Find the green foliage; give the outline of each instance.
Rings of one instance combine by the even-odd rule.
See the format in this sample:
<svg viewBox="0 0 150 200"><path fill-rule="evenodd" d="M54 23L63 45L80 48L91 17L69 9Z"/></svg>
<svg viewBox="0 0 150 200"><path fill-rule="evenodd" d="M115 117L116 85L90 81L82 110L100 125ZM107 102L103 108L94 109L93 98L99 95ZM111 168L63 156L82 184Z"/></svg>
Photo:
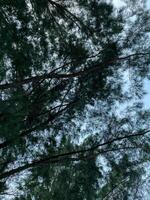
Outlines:
<svg viewBox="0 0 150 200"><path fill-rule="evenodd" d="M100 195L102 199L107 199L111 198L116 199L125 199L127 200L134 197L132 192L135 185L137 181L141 181L140 180L138 177L143 173L141 169L135 167L136 165L136 163L135 162L133 166L133 163L129 160L128 155L125 154L122 158L119 163L115 163L114 161L110 161L112 169L108 177L108 179L106 183L100 191ZM138 191L138 188L137 189Z"/></svg>
<svg viewBox="0 0 150 200"><path fill-rule="evenodd" d="M5 199L5 192L9 190L13 182L17 181L16 188L19 194L14 194L14 200L47 199L93 200L105 197L112 189L117 187L117 192L113 198L128 199L134 189L134 185L142 173L141 168L133 168L133 160L134 156L136 162L141 159L143 163L148 161L149 139L147 135L149 127L149 110L145 111L139 102L143 95L143 80L148 77L150 56L149 29L149 12L139 5L136 10L131 3L127 5L130 9L131 15L127 20L123 10L117 11L112 4L102 1L94 0L88 1L82 0L68 1L38 0L6 0L0 2L0 108L0 192ZM88 133L83 133L82 127L77 125L83 116L87 105L92 104L95 100L100 102L101 106L100 110L93 112L90 123L97 121L100 125L95 135L94 128L89 125ZM126 113L116 114L116 108L131 103L137 99L134 105ZM124 77L128 73L130 77L132 86L127 92ZM101 158L106 159L110 168L109 173L105 174L105 164L98 165ZM135 138L129 136L135 132L139 135ZM117 186L127 178L125 185ZM113 153L118 150L118 157ZM23 172L23 178L19 175ZM125 8L126 13L129 8ZM128 148L132 149L131 153ZM92 113L91 109L88 113ZM143 139L139 139L142 135Z"/></svg>

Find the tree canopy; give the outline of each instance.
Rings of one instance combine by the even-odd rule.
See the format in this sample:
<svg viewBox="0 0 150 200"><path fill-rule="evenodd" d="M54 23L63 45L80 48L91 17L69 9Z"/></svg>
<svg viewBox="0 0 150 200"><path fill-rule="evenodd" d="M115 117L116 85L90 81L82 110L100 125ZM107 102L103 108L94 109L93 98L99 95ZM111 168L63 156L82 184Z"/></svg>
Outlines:
<svg viewBox="0 0 150 200"><path fill-rule="evenodd" d="M149 69L150 59L150 14L145 5L145 1L132 1L128 0L122 8L116 9L112 3L104 0L76 0L72 1L62 0L6 0L0 2L0 138L0 198L4 199L25 200L46 200L50 199L55 200L95 200L118 199L122 200L141 199L144 177L146 177L146 170L149 160L149 143L150 139L149 135L150 129L149 123L150 113L143 105L142 100L145 93L144 88L144 81L150 77Z"/></svg>

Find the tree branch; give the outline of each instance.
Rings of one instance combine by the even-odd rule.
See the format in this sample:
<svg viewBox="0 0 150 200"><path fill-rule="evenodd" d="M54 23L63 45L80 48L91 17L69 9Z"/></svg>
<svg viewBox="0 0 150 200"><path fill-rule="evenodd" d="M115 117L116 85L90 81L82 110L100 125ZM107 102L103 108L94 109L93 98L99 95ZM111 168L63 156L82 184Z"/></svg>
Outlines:
<svg viewBox="0 0 150 200"><path fill-rule="evenodd" d="M42 122L39 124L29 129L23 131L17 136L13 139L9 140L9 139L2 143L0 143L0 149L6 148L8 146L21 139L26 136L27 136L34 131L35 131L39 128L43 128L41 127L46 128L44 127L48 126L48 123L51 122L57 118L55 117L57 117L67 109L68 109L68 108L72 103L72 102L68 104L66 104L68 105L64 108L60 110L56 113L53 115L49 115L47 119L43 122Z"/></svg>
<svg viewBox="0 0 150 200"><path fill-rule="evenodd" d="M39 81L48 79L52 78L59 79L65 79L79 77L89 73L97 72L97 70L100 70L100 66L102 63L98 64L96 64L96 65L87 69L72 73L66 74L59 74L50 72L50 73L42 75L35 76L28 78L25 79L21 81L18 81L10 83L1 84L0 86L0 90L3 90L11 88L15 88L21 85L27 84L31 82ZM116 58L108 62L107 64L110 64L116 61L119 61L128 59L134 56L140 56L149 55L150 53L137 53L133 54L123 57Z"/></svg>
<svg viewBox="0 0 150 200"><path fill-rule="evenodd" d="M124 136L122 137L118 137L108 141L95 146L90 148L76 151L73 151L65 153L55 155L44 158L39 160L35 160L30 163L28 163L15 169L13 169L9 171L5 172L1 174L0 175L0 179L2 179L8 177L9 177L25 170L28 169L35 167L37 167L44 164L57 163L61 161L61 162L65 160L72 161L79 160L79 158L82 158L83 160L82 154L89 152L92 152L96 150L100 147L110 144L114 143L116 141L120 141L126 139L132 138L135 137L144 136L146 134L150 132L150 130L145 130L147 131L141 131L138 133L133 134ZM106 150L98 152L98 154L103 153L107 153L107 151L111 151L110 149L108 150ZM77 155L80 157L74 158L68 156L72 156L73 155Z"/></svg>

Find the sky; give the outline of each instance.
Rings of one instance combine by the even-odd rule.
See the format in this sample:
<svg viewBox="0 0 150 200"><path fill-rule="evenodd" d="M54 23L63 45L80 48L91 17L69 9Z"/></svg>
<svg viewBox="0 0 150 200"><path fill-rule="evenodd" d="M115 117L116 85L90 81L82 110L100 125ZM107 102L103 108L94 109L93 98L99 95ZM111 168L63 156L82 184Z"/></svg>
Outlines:
<svg viewBox="0 0 150 200"><path fill-rule="evenodd" d="M144 104L146 108L150 108L150 81L146 80L145 81L145 85L144 83L146 93L147 93L144 98ZM114 3L116 7L119 7L123 5L122 0L113 0ZM147 5L150 10L150 0L147 0ZM146 200L146 197L145 199ZM148 200L148 197L147 199Z"/></svg>
<svg viewBox="0 0 150 200"><path fill-rule="evenodd" d="M150 80L145 80L144 84L146 95L145 95L143 100L144 106L147 110L147 108L150 109ZM121 0L113 0L114 3L117 8L118 6L118 8L123 5ZM150 193L148 193L148 190L144 190L144 200L149 200L149 195ZM147 179L148 176L149 178L149 169L147 166L146 169L147 172L143 178L146 179ZM147 0L147 8L150 9L150 0ZM146 187L146 186L147 185L143 186Z"/></svg>
<svg viewBox="0 0 150 200"><path fill-rule="evenodd" d="M146 95L145 95L143 100L144 106L145 108L149 108L150 110L150 80L145 80L144 86L145 88ZM118 8L124 5L123 1L121 0L113 0L114 5ZM150 0L147 0L147 8L150 9Z"/></svg>
<svg viewBox="0 0 150 200"><path fill-rule="evenodd" d="M150 81L146 80L145 83L145 90L147 94L145 95L144 100L144 104L146 108L150 108Z"/></svg>

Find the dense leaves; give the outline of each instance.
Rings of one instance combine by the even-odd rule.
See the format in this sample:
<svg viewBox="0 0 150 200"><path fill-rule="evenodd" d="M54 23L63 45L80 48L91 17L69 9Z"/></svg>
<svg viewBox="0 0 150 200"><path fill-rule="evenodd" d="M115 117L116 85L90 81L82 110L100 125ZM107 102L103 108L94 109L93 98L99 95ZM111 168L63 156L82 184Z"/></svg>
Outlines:
<svg viewBox="0 0 150 200"><path fill-rule="evenodd" d="M79 0L74 1L30 0L0 1L0 4L0 115L0 195L5 199L12 193L11 198L16 200L23 199L71 199L86 200L105 199L133 199L132 192L137 199L139 193L135 189L136 183L140 183L143 170L142 166L149 161L149 111L143 108L141 101L144 94L143 85L145 79L149 77L150 50L149 29L150 18L149 13L141 2L134 8L132 2L128 1L127 6L120 10L116 10L113 5L104 1L93 0L89 1Z"/></svg>

